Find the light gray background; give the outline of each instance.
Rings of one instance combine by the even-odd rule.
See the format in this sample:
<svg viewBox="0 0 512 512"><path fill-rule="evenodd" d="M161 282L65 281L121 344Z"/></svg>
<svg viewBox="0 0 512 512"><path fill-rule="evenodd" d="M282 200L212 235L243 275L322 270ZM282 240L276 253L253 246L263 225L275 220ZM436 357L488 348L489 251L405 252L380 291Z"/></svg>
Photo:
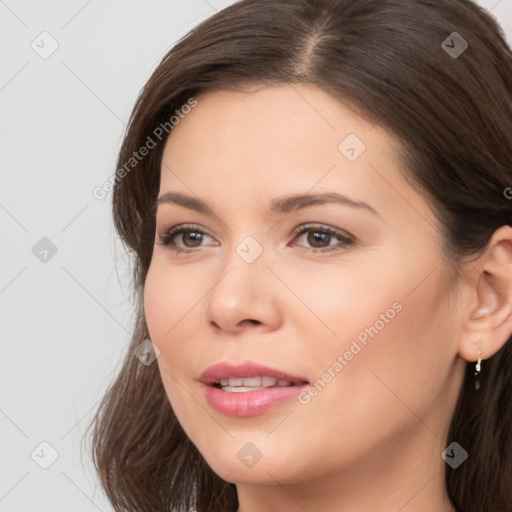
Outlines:
<svg viewBox="0 0 512 512"><path fill-rule="evenodd" d="M111 195L97 201L91 193L115 172L115 162L128 116L139 92L160 59L175 42L199 22L234 0L109 1L105 0L29 1L0 0L0 157L2 176L0 195L1 249L0 298L1 330L0 387L0 512L112 511L98 484L88 453L81 457L81 440L95 408L120 363L132 320L127 257L114 232L110 215ZM492 12L512 43L512 0L480 0L480 4ZM48 253L46 262L40 261L32 249L45 236L58 248L55 256ZM49 58L42 58L31 46L41 53L50 50L53 39L59 46ZM41 467L51 462L54 449L59 455L47 470ZM46 30L51 36L39 35Z"/></svg>

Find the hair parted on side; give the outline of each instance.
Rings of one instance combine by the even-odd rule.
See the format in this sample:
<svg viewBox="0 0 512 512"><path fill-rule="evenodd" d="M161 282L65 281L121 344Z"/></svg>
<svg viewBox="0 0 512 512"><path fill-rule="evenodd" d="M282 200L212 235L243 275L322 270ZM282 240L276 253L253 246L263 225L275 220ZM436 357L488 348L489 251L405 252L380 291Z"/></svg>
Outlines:
<svg viewBox="0 0 512 512"><path fill-rule="evenodd" d="M423 193L440 221L445 253L455 269L484 250L493 232L502 225L512 225L512 204L503 191L512 185L512 53L496 20L470 0L242 0L220 11L194 28L165 55L141 92L132 113L118 159L119 168L149 139L156 127L165 122L188 101L210 90L238 90L249 84L309 83L329 93L366 119L376 122L401 140L403 176ZM142 365L132 352L149 335L144 315L143 287L152 256L155 233L155 202L159 189L164 138L128 173L114 184L112 208L115 228L133 257L133 293L137 304L132 337L121 370L105 395L91 425L92 456L104 489L116 511L151 512L162 511L234 512L239 507L235 485L225 481L213 472L181 427L166 396L157 365ZM446 469L447 493L458 512L512 512L512 342L510 338L500 351L482 363L481 389L475 393L469 362L446 442L456 441L470 452L468 460L456 470ZM467 51L453 59L440 45L454 31L468 42Z"/></svg>

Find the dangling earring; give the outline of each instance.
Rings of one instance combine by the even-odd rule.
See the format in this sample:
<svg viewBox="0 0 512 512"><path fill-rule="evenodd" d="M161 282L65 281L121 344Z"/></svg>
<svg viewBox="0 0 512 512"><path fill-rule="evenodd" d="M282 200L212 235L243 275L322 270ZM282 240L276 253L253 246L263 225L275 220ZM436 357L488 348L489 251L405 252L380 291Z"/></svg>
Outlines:
<svg viewBox="0 0 512 512"><path fill-rule="evenodd" d="M479 357L477 362L475 366L475 372L474 374L476 378L475 383L475 390L479 390L480 388L480 383L478 379L479 375L480 375L482 358L481 357L482 351L483 350L479 349Z"/></svg>

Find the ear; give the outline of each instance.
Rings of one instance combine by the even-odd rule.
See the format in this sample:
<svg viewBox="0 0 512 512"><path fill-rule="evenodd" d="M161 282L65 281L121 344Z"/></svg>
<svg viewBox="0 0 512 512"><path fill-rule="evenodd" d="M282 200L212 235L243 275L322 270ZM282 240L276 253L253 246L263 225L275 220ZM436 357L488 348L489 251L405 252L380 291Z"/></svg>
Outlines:
<svg viewBox="0 0 512 512"><path fill-rule="evenodd" d="M466 319L459 345L459 355L467 361L472 362L478 360L480 348L482 352L482 359L488 359L501 349L509 338L512 332L512 228L508 226L502 226L493 233L485 253L479 257L476 264L471 272L475 277L471 279L472 291L476 297L472 299L470 311Z"/></svg>

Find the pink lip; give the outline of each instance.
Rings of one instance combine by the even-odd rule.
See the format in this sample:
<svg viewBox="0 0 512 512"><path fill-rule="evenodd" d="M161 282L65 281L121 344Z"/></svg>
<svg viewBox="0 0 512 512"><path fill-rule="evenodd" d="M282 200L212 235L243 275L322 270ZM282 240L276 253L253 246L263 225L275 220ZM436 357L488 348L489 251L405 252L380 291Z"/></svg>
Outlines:
<svg viewBox="0 0 512 512"><path fill-rule="evenodd" d="M251 416L262 413L294 397L310 385L306 384L282 387L272 387L264 389L242 392L227 392L213 386L203 384L204 392L207 400L211 407L221 413L232 416Z"/></svg>
<svg viewBox="0 0 512 512"><path fill-rule="evenodd" d="M307 382L307 379L303 377L293 376L277 369L251 362L248 362L240 365L232 365L228 363L220 363L207 368L201 375L199 380L205 384L210 385L222 379L229 378L245 378L261 376L266 376L289 381L295 383L300 383Z"/></svg>
<svg viewBox="0 0 512 512"><path fill-rule="evenodd" d="M296 396L309 385L306 378L294 376L280 370L249 362L241 365L235 366L228 363L221 363L208 368L201 376L199 380L203 383L203 387L206 398L211 407L223 414L234 416L250 416L262 413ZM213 386L216 381L228 378L256 377L257 376L267 376L292 382L297 384L290 386L277 386L264 389L241 392L228 392Z"/></svg>

